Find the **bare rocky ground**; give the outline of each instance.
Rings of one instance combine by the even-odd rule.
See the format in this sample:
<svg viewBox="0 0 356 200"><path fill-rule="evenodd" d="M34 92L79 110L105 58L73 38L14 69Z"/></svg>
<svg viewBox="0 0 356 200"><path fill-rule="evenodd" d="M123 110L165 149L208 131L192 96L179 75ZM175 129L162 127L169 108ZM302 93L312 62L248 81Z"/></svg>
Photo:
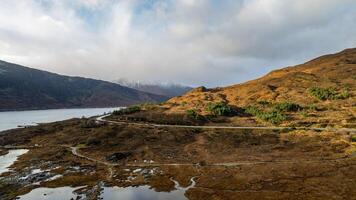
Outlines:
<svg viewBox="0 0 356 200"><path fill-rule="evenodd" d="M37 187L87 186L77 192L87 194L87 199L96 199L103 185L128 186L148 185L157 191L171 191L175 189L175 180L183 187L190 186L193 177L196 184L185 192L185 196L189 199L352 199L356 196L356 172L355 143L352 139L354 133L343 131L339 132L303 130L238 130L155 127L126 124L93 123L87 119L74 119L61 122L40 125L23 129L12 130L0 136L0 145L24 146L33 147L12 166L13 171L2 175L0 186L0 199L12 199L17 196L28 192ZM28 176L28 173L40 168L40 173ZM72 147L75 147L78 153L74 155Z"/></svg>

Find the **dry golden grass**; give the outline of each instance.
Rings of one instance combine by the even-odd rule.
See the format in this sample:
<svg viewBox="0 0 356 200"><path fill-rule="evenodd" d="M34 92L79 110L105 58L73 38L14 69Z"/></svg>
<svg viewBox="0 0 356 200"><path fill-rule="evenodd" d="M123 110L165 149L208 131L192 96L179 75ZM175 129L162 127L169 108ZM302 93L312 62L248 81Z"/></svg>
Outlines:
<svg viewBox="0 0 356 200"><path fill-rule="evenodd" d="M356 49L348 49L336 54L324 56L300 65L289 67L274 71L258 79L244 83L222 88L207 89L202 87L193 90L182 96L173 98L162 105L167 109L165 113L183 113L189 109L194 109L203 114L207 114L205 107L211 102L223 102L233 106L244 107L254 104L259 101L280 102L294 102L303 106L314 105L326 110L323 112L318 112L316 118L302 119L314 122L326 120L328 123L349 124L346 126L354 126L356 122L355 118L356 114ZM348 89L350 97L343 100L335 100L321 101L309 94L308 89L315 86L323 88L335 88L336 91L340 92L345 89Z"/></svg>

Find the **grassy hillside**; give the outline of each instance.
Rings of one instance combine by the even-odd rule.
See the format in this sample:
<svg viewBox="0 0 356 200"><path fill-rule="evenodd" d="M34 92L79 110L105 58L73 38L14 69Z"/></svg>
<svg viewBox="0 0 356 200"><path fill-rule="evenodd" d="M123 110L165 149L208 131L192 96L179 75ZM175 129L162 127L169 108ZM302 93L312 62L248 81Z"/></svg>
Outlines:
<svg viewBox="0 0 356 200"><path fill-rule="evenodd" d="M164 115L163 123L175 123L179 124L194 123L225 123L229 125L251 126L258 125L271 125L333 127L356 127L356 49L348 49L339 53L320 57L303 64L274 71L258 79L243 83L221 88L208 89L204 87L195 88L184 95L173 98L153 109L141 108L142 112L131 113L129 117L133 117L137 120L156 121Z"/></svg>
<svg viewBox="0 0 356 200"><path fill-rule="evenodd" d="M275 123L273 120L277 118L277 122L288 121L303 121L303 123L335 124L349 126L354 126L356 113L356 49L348 49L338 53L320 57L303 64L274 71L258 79L244 83L221 88L207 89L203 87L197 88L180 97L176 97L171 99L165 104L166 112L173 113L182 113L190 110L203 115L210 115L209 106L222 104L228 107L245 109L246 113L256 117L260 121L264 121Z"/></svg>

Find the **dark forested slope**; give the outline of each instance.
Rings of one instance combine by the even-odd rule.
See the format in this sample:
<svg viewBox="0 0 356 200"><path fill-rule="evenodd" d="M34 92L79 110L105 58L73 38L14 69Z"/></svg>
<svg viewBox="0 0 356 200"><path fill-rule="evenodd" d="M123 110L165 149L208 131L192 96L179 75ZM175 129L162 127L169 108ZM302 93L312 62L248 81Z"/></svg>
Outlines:
<svg viewBox="0 0 356 200"><path fill-rule="evenodd" d="M2 61L0 61L0 110L14 110L37 109L62 108L85 107L99 107L122 106L145 102L159 102L167 99L162 96L143 92L116 84L104 81L78 77L71 77L34 69Z"/></svg>

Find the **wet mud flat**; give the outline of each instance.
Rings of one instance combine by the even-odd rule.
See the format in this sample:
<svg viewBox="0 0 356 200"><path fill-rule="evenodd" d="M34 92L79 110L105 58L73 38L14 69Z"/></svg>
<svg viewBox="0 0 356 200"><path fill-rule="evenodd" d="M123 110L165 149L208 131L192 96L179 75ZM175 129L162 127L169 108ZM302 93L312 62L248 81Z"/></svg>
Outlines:
<svg viewBox="0 0 356 200"><path fill-rule="evenodd" d="M12 131L14 137L0 136L0 145L22 145L37 146L19 157L11 167L12 170L1 175L0 190L0 199L11 199L18 197L25 199L38 194L45 196L64 190L71 194L70 198L87 199L116 199L121 195L126 195L127 199L140 199L145 194L152 199L160 196L175 199L352 199L356 194L356 170L355 145L350 139L350 133L343 133L304 131L237 130L203 130L138 127L131 125L102 124L94 127L82 126L86 122L78 119ZM72 147L77 148L78 153L86 158L73 154Z"/></svg>

